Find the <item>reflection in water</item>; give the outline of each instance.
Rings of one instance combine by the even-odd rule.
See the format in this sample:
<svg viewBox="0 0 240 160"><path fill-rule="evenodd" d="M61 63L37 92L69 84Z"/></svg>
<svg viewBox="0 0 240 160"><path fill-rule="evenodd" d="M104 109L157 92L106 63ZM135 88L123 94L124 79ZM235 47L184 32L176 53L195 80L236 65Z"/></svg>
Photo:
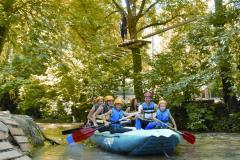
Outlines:
<svg viewBox="0 0 240 160"><path fill-rule="evenodd" d="M174 155L170 155L169 159L180 160L236 160L240 160L240 134L234 133L202 133L200 134L196 134L197 138L197 141L195 145L191 145L184 141L177 147L176 153ZM88 147L82 144L67 145L66 144L58 146L47 146L37 149L34 154L34 160L94 160L147 160L163 160L168 159L164 155L160 156L142 157L130 157L130 156L114 154L106 152L96 147ZM51 136L50 134L47 135Z"/></svg>

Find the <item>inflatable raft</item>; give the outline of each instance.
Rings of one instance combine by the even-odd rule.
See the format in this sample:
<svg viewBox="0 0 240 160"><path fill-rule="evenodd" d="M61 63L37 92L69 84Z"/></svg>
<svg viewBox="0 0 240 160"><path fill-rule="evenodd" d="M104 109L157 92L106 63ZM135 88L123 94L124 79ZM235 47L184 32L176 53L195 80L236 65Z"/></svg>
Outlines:
<svg viewBox="0 0 240 160"><path fill-rule="evenodd" d="M101 133L97 131L95 133L91 138L91 141L101 148L107 151L116 153L132 155L149 155L166 154L164 153L170 154L174 152L176 147L180 142L182 137L177 133L169 129L163 129L141 130L135 130L135 128L131 128L134 130L128 132L111 134L107 131Z"/></svg>

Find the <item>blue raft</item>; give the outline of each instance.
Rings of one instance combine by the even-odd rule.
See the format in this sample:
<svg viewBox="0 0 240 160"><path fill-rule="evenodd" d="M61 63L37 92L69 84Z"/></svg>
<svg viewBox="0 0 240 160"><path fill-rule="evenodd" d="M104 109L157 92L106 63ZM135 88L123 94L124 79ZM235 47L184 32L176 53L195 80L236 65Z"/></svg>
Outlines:
<svg viewBox="0 0 240 160"><path fill-rule="evenodd" d="M107 131L101 133L97 131L95 133L91 138L91 141L101 148L107 151L116 153L132 155L136 156L141 155L155 155L168 153L166 154L172 154L175 150L176 146L180 143L182 136L177 133L169 129L163 129L141 130L136 130L133 128L131 128L135 130L123 133L121 133L110 134L110 133L111 132Z"/></svg>

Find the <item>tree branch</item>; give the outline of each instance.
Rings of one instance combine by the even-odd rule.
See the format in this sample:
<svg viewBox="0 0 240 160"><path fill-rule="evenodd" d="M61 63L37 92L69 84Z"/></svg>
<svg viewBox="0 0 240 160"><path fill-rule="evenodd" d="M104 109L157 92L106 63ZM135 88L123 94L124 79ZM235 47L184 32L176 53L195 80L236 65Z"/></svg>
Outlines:
<svg viewBox="0 0 240 160"><path fill-rule="evenodd" d="M167 31L171 29L179 27L192 22L203 19L207 18L209 16L204 16L206 17L199 17L187 20L177 24L171 26L155 32L148 34L142 37L144 39L148 38L157 34L159 34L163 32Z"/></svg>
<svg viewBox="0 0 240 160"><path fill-rule="evenodd" d="M112 15L117 12L119 12L119 10L114 10L116 11L113 11L106 16L104 17L106 18L110 17Z"/></svg>
<svg viewBox="0 0 240 160"><path fill-rule="evenodd" d="M123 8L114 0L112 0L112 1L118 10L125 15L127 15L127 14Z"/></svg>
<svg viewBox="0 0 240 160"><path fill-rule="evenodd" d="M136 0L133 0L132 3L132 10L131 8L132 14L135 18L137 14L136 11Z"/></svg>
<svg viewBox="0 0 240 160"><path fill-rule="evenodd" d="M161 0L157 0L149 6L141 16L143 16L144 15L152 9L152 7L153 7Z"/></svg>
<svg viewBox="0 0 240 160"><path fill-rule="evenodd" d="M141 17L144 7L146 3L146 0L143 0L142 2L138 13L137 16L138 19Z"/></svg>
<svg viewBox="0 0 240 160"><path fill-rule="evenodd" d="M127 11L129 16L132 17L132 14L130 5L129 0L125 0L126 5L127 7Z"/></svg>
<svg viewBox="0 0 240 160"><path fill-rule="evenodd" d="M153 23L145 26L141 28L137 31L137 33L147 28L154 26L164 25L170 22L176 18L184 15L176 15L174 16L173 16L170 18L164 21L160 22Z"/></svg>

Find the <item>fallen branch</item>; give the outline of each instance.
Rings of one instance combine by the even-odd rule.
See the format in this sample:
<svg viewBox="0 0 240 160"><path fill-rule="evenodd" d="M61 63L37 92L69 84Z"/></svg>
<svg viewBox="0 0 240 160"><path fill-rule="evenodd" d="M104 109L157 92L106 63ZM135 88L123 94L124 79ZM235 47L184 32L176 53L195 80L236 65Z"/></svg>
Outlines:
<svg viewBox="0 0 240 160"><path fill-rule="evenodd" d="M47 137L46 136L37 124L33 123L36 127L39 132L40 132L44 139L44 141L48 141L51 145L60 145L60 143L59 143L54 140Z"/></svg>

